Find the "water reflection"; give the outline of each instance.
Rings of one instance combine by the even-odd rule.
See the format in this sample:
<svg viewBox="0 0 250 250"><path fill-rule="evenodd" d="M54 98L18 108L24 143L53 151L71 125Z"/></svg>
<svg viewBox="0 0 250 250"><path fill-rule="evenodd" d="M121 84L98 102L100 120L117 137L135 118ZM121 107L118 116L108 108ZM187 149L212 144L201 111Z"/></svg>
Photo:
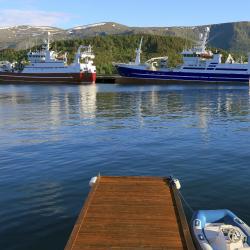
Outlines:
<svg viewBox="0 0 250 250"><path fill-rule="evenodd" d="M79 121L87 119L94 119L96 115L96 93L97 85L92 85L90 86L77 86L77 87L72 94L71 89L67 90L62 94L60 88L53 93L50 100L45 100L44 105L45 109L48 104L50 111L49 109L50 120L53 126L55 125L59 125L66 120L72 120Z"/></svg>
<svg viewBox="0 0 250 250"><path fill-rule="evenodd" d="M91 86L88 86L87 88L83 86L80 86L79 90L80 94L80 110L81 118L85 118L90 119L88 118L94 119L96 115L96 98L97 86L95 85Z"/></svg>
<svg viewBox="0 0 250 250"><path fill-rule="evenodd" d="M21 87L17 86L1 87L4 91L0 97L0 114L2 118L0 121L0 127L15 130L31 129L38 130L42 127L47 126L52 129L57 127L66 122L67 125L88 124L97 117L116 119L121 119L135 117L140 125L143 126L145 122L145 117L154 116L163 119L178 119L187 117L191 113L197 114L198 120L193 125L203 129L207 128L211 116L229 117L242 118L249 115L249 93L247 89L241 88L234 90L229 89L207 88L205 87L201 89L180 87L172 88L155 86L124 88L120 86L114 86L109 92L98 90L98 86L94 85L92 86L77 86L73 87L61 86L51 86L48 88L44 86ZM37 89L34 93L33 89Z"/></svg>
<svg viewBox="0 0 250 250"><path fill-rule="evenodd" d="M61 86L21 86L9 85L11 86L0 87L0 91L2 90L0 97L0 137L11 136L15 132L22 137L21 142L25 142L24 133L33 131L37 133L36 138L31 138L30 133L29 134L30 138L27 138L28 141L35 143L45 141L39 139L39 132L43 132L46 130L57 130L63 125L77 125L94 119L96 115L96 98L97 86L77 86L73 87ZM58 140L58 135L54 135L54 140Z"/></svg>
<svg viewBox="0 0 250 250"><path fill-rule="evenodd" d="M232 91L231 89L203 88L202 91L192 88L176 89L156 86L140 88L140 87L129 89L125 91L120 86L114 86L111 92L106 92L98 91L98 86L95 85L91 86L79 86L71 87L51 86L47 89L42 86L37 87L37 92L33 94L33 87L25 87L11 86L0 95L0 108L1 116L4 117L9 114L17 122L23 119L32 123L32 121L36 123L43 121L43 116L38 114L47 114L49 120L54 125L60 125L64 119L79 119L73 115L79 115L83 119L94 119L98 112L99 116L103 114L113 117L127 117L137 115L140 119L144 116L163 114L179 114L185 116L185 111L191 111L201 114L201 120L213 114L229 116L232 115L248 115L249 94L248 89L237 89ZM6 119L1 119L0 126L6 125ZM35 119L31 119L30 113L36 115ZM15 112L13 115L8 112L10 109ZM112 110L116 112L108 112ZM106 110L109 114L105 114Z"/></svg>
<svg viewBox="0 0 250 250"><path fill-rule="evenodd" d="M249 115L249 110L248 106L249 102L249 97L247 89L235 89L232 94L230 90L206 89L207 88L197 90L193 89L186 90L169 90L166 88L155 90L153 86L143 91L135 88L131 91L111 92L101 92L97 93L97 115L102 116L102 115L115 118L122 118L136 116L140 119L144 117L151 116L166 115L167 119L184 118L192 113L196 113L200 117L199 120L200 127L205 128L211 116L223 116L228 117L237 115L241 115L245 116Z"/></svg>

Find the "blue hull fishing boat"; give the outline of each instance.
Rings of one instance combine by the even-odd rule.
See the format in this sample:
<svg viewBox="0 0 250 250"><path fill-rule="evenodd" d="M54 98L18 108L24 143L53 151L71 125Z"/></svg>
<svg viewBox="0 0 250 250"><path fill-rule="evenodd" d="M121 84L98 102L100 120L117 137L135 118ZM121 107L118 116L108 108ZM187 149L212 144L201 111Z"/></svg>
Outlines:
<svg viewBox="0 0 250 250"><path fill-rule="evenodd" d="M163 82L173 81L206 82L245 83L249 83L250 73L250 53L248 57L248 62L235 62L230 53L225 63L222 63L222 55L219 53L213 53L206 49L210 29L207 27L204 33L200 34L200 39L195 47L189 50L185 50L181 53L184 63L175 68L168 67L168 56L152 58L144 63L141 63L140 58L142 42L142 38L139 47L136 51L136 58L134 62L126 63L115 63L114 65L121 76L126 79L129 84L131 81L138 82L141 80L144 82L154 82L158 81Z"/></svg>
<svg viewBox="0 0 250 250"><path fill-rule="evenodd" d="M221 210L199 210L194 213L192 218L191 225L191 230L193 237L198 249L207 250L250 250L250 227L246 224L233 213L225 208Z"/></svg>

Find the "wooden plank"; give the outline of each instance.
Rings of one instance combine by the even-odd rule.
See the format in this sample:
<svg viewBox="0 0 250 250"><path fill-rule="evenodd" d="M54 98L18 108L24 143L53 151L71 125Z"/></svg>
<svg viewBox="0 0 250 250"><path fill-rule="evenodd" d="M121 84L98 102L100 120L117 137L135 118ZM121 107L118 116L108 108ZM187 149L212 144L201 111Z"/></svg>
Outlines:
<svg viewBox="0 0 250 250"><path fill-rule="evenodd" d="M92 188L77 221L67 244L64 250L107 249L190 249L194 249L188 227L185 220L183 220L183 210L179 200L177 198L175 192L166 179L154 177L98 177L98 180Z"/></svg>

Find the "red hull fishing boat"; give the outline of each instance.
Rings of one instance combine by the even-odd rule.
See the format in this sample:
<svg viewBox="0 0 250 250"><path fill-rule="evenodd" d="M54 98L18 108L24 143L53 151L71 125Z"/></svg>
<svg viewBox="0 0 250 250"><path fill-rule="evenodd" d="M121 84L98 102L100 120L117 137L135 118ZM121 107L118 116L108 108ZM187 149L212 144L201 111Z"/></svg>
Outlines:
<svg viewBox="0 0 250 250"><path fill-rule="evenodd" d="M92 52L91 46L85 46L81 45L78 49L74 59L73 63L67 65L67 52L62 59L57 59L57 53L50 50L50 46L49 35L46 43L41 50L33 52L29 51L27 55L28 59L28 64L23 67L23 69L16 69L15 65L8 62L3 63L0 66L0 82L5 83L47 83L95 83L96 79L96 68L93 64L94 55Z"/></svg>

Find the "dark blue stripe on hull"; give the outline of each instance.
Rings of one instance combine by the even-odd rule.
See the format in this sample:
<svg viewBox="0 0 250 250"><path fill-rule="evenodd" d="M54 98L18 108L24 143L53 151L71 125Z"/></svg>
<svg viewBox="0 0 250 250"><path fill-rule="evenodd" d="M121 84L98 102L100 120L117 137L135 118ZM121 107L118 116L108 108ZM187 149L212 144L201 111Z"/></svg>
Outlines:
<svg viewBox="0 0 250 250"><path fill-rule="evenodd" d="M134 69L123 67L121 67L117 66L117 69L120 75L125 77L129 77L147 79L173 80L195 81L201 81L222 82L249 82L249 78L250 76L247 74L237 74L214 73L182 72L170 72L154 71L144 70Z"/></svg>

